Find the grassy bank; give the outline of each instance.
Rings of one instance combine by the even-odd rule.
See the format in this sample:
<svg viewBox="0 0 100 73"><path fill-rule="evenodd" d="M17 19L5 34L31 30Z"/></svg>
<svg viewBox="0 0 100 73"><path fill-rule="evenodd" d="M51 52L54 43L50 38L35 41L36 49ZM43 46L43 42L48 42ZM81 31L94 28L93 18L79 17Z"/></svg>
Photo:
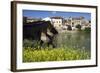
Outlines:
<svg viewBox="0 0 100 73"><path fill-rule="evenodd" d="M79 60L90 59L90 53L88 52L83 49L79 49L67 48L55 48L51 49L53 48L49 48L43 49L35 50L31 48L24 48L23 51L23 62L36 62L51 61L57 61L72 60Z"/></svg>

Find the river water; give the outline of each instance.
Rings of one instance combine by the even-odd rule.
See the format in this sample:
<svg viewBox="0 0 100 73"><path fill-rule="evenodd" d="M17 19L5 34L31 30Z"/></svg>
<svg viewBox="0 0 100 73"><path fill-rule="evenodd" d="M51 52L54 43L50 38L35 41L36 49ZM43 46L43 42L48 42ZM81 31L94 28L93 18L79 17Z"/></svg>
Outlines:
<svg viewBox="0 0 100 73"><path fill-rule="evenodd" d="M55 43L57 47L62 47L63 46L67 47L72 48L85 49L89 51L91 50L91 38L90 34L91 36L90 32L86 33L88 32L80 31L66 31L68 32L59 33L55 39L54 43Z"/></svg>

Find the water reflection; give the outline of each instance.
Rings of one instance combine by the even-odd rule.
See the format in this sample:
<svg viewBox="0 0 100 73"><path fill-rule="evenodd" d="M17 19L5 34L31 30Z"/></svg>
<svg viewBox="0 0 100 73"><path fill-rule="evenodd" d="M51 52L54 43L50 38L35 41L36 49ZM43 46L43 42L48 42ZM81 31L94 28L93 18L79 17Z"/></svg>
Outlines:
<svg viewBox="0 0 100 73"><path fill-rule="evenodd" d="M87 33L82 31L71 31L67 32L61 33L55 38L55 42L53 43L55 43L57 47L63 47L61 46L73 48L83 49L90 50L91 46L91 41L90 32Z"/></svg>

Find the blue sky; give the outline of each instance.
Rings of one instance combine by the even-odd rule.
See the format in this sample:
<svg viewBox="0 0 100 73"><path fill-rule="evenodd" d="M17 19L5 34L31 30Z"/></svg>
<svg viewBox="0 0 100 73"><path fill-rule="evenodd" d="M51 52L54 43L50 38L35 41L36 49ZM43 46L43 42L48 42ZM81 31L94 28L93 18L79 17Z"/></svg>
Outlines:
<svg viewBox="0 0 100 73"><path fill-rule="evenodd" d="M46 11L32 10L23 10L23 16L35 18L43 18L55 16L60 16L64 18L67 18L71 16L72 17L78 17L82 16L86 18L84 19L91 20L91 13L87 13L77 12L68 12L54 11Z"/></svg>

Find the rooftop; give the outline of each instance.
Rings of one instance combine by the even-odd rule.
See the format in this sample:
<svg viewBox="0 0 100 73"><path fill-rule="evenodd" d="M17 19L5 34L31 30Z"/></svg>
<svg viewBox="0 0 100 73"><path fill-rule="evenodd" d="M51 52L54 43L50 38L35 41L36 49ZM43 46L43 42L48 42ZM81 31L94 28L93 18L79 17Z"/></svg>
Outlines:
<svg viewBox="0 0 100 73"><path fill-rule="evenodd" d="M64 19L62 17L58 16L54 17L49 17L52 19Z"/></svg>

